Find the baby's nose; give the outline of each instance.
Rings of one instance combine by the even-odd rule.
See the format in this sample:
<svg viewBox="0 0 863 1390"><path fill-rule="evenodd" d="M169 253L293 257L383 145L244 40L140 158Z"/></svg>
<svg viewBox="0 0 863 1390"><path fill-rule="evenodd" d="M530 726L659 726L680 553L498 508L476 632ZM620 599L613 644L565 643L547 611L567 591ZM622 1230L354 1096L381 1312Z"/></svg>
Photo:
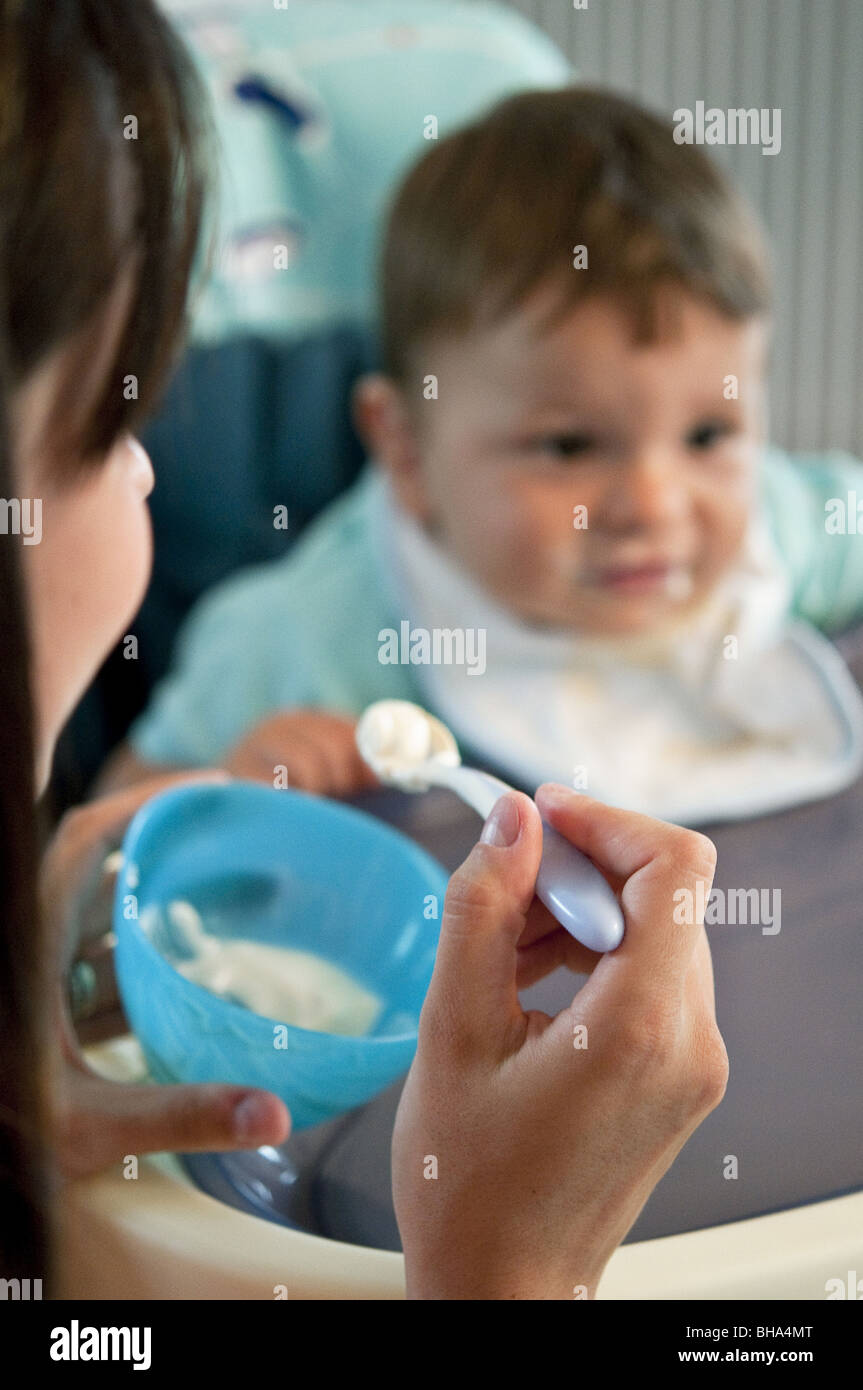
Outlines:
<svg viewBox="0 0 863 1390"><path fill-rule="evenodd" d="M606 518L609 524L621 527L642 529L675 522L684 518L688 511L689 497L685 472L666 452L644 450L636 457L631 458L619 472L606 496Z"/></svg>

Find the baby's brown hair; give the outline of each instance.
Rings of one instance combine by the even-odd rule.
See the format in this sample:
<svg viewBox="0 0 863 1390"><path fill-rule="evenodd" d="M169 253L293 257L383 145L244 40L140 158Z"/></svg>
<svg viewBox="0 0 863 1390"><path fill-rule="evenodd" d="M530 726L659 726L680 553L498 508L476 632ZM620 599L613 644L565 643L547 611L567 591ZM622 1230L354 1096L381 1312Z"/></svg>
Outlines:
<svg viewBox="0 0 863 1390"><path fill-rule="evenodd" d="M518 94L501 102L479 119L441 140L413 167L398 190L390 214L381 263L381 349L383 370L403 387L418 373L417 350L431 339L492 324L517 308L546 282L560 287L551 321L558 321L588 296L612 295L630 311L636 341L650 341L659 331L656 290L667 284L683 287L737 321L769 311L770 279L764 238L758 223L722 171L697 146L675 143L672 123L617 95L597 89L572 87Z"/></svg>

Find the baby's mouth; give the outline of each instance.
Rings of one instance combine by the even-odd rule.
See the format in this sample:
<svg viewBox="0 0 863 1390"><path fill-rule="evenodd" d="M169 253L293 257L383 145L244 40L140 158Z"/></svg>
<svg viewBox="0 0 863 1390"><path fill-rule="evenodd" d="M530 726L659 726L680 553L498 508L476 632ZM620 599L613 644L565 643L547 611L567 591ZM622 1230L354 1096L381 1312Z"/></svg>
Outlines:
<svg viewBox="0 0 863 1390"><path fill-rule="evenodd" d="M695 584L690 565L666 561L651 561L636 565L605 567L594 572L591 578L593 585L615 595L635 597L648 596L663 597L675 603L684 602L691 594Z"/></svg>

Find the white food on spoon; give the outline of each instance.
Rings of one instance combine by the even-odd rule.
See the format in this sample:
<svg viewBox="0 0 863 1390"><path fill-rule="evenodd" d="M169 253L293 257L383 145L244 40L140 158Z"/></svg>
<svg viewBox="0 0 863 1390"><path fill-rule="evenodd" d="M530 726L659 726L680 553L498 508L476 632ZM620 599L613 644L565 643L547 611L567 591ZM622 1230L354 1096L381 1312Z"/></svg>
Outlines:
<svg viewBox="0 0 863 1390"><path fill-rule="evenodd" d="M356 739L360 754L381 781L417 788L424 785L415 774L430 760L452 767L459 766L460 759L453 737L444 725L419 707L407 701L386 700L370 705L357 726Z"/></svg>
<svg viewBox="0 0 863 1390"><path fill-rule="evenodd" d="M409 792L424 792L431 786L445 787L473 807L485 820L501 796L513 792L513 788L488 772L462 765L455 737L443 723L409 701L381 701L368 706L357 725L356 742L361 755L382 782L390 782ZM566 930L590 949L604 952L616 949L623 937L624 926L619 904L608 883L593 863L550 825L543 826L543 852L536 880L536 894Z"/></svg>

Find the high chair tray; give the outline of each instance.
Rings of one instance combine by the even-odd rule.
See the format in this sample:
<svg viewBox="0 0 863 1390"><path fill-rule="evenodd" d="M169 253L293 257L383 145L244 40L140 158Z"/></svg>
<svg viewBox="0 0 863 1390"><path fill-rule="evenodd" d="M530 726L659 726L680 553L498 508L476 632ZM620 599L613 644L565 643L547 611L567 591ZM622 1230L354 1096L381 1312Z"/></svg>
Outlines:
<svg viewBox="0 0 863 1390"><path fill-rule="evenodd" d="M709 928L715 975L718 1018L730 1057L730 1079L725 1099L694 1134L651 1197L627 1240L632 1242L668 1236L816 1202L863 1189L863 1102L860 1095L860 1058L863 1053L863 939L859 906L863 898L863 859L858 842L863 832L863 783L834 798L743 823L707 828L720 851L715 886L721 890L782 888L778 933L757 925L717 925ZM241 1208L332 1239L394 1251L400 1248L390 1192L390 1141L401 1081L361 1110L291 1138L282 1151L193 1158L190 1167L202 1188ZM478 835L479 819L447 791L433 791L420 798L382 790L357 803L399 826L451 869L465 856ZM580 980L560 970L522 995L527 1005L555 1012L569 1001Z"/></svg>

